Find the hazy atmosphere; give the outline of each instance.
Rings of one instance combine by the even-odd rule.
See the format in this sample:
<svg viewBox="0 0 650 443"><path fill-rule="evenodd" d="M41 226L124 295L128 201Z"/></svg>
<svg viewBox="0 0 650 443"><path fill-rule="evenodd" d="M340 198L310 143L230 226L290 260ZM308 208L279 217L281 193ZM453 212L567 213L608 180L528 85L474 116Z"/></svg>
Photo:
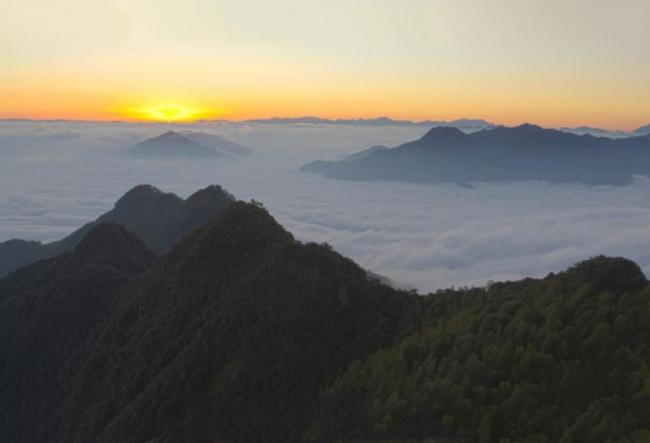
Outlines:
<svg viewBox="0 0 650 443"><path fill-rule="evenodd" d="M0 7L0 443L650 443L650 0L2 0Z"/></svg>
<svg viewBox="0 0 650 443"><path fill-rule="evenodd" d="M0 241L15 238L57 240L111 208L114 202L131 187L144 182L185 197L199 188L216 182L241 199L261 201L299 240L331 243L332 247L373 271L386 276L402 287L414 287L424 292L455 285L483 285L490 280L517 279L526 276L542 276L551 271L558 271L581 259L599 254L622 255L637 261L646 271L650 269L650 180L640 177L629 186L595 186L538 182L477 183L469 187L452 184L414 184L394 182L354 182L333 180L298 171L299 166L317 158L336 159L376 144L392 146L420 137L427 129L400 126L362 127L339 125L285 125L228 123L176 125L44 122L7 122L0 124L0 184L3 190L0 215ZM171 129L218 134L251 148L250 155L203 162L128 158L125 151L133 144Z"/></svg>
<svg viewBox="0 0 650 443"><path fill-rule="evenodd" d="M306 115L349 118L388 115L395 118L428 119L483 118L511 126L528 121L547 126L587 125L630 130L647 123L650 112L650 93L647 87L650 70L650 5L646 0L596 1L574 0L517 0L479 1L409 0L313 1L285 0L190 0L181 2L166 0L4 0L0 24L0 52L3 60L0 72L0 117L159 120L169 108L177 118L245 118Z"/></svg>

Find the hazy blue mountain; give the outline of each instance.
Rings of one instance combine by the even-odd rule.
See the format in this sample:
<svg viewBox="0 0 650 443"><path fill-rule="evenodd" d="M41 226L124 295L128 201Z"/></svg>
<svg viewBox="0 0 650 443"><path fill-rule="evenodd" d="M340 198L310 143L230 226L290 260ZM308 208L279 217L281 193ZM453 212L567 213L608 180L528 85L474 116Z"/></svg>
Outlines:
<svg viewBox="0 0 650 443"><path fill-rule="evenodd" d="M128 154L135 157L144 158L156 158L177 159L186 158L190 159L203 158L215 158L223 156L223 153L202 144L188 137L173 131L169 131L158 136L140 142L133 146L128 150Z"/></svg>
<svg viewBox="0 0 650 443"><path fill-rule="evenodd" d="M636 135L625 131L617 130L609 130L605 129L586 126L581 126L579 127L566 127L560 128L561 131L566 132L573 133L579 135L592 135L597 137L620 138L624 138Z"/></svg>
<svg viewBox="0 0 650 443"><path fill-rule="evenodd" d="M160 253L165 252L181 238L220 213L234 202L234 197L219 186L211 186L196 192L185 200L171 193L165 193L150 185L138 185L129 191L115 203L114 208L94 221L85 225L61 240L44 244L40 242L15 239L0 243L0 277L17 268L36 261L64 253L74 248L95 225L108 222L116 223L124 226L136 233L153 252Z"/></svg>
<svg viewBox="0 0 650 443"><path fill-rule="evenodd" d="M635 130L634 133L637 135L650 135L650 124L643 126Z"/></svg>
<svg viewBox="0 0 650 443"><path fill-rule="evenodd" d="M484 120L478 119L460 119L452 121L437 121L427 120L421 121L401 120L397 120L386 117L382 117L369 119L329 119L307 116L305 117L290 118L276 117L265 119L255 119L245 121L251 123L274 124L329 124L359 126L420 126L424 127L441 126L445 126L456 127L467 132L471 132L483 129L494 127L495 125Z"/></svg>
<svg viewBox="0 0 650 443"><path fill-rule="evenodd" d="M180 131L181 135L202 145L213 149L221 153L223 153L241 156L249 155L251 153L251 149L240 144L228 140L220 135L195 131Z"/></svg>
<svg viewBox="0 0 650 443"><path fill-rule="evenodd" d="M384 151L389 149L388 147L381 145L376 145L371 147L354 153L346 156L344 159L346 161L354 161L359 160L366 157L375 152Z"/></svg>
<svg viewBox="0 0 650 443"><path fill-rule="evenodd" d="M618 139L580 135L525 124L517 127L498 127L467 134L456 128L444 127L433 128L420 139L386 150L381 150L353 161L317 161L302 166L303 171L323 174L328 177L351 180L392 180L412 182L450 182L463 184L484 181L541 180L555 182L576 182L590 184L609 184L618 185L630 183L634 175L650 175L650 140L645 137L634 137Z"/></svg>

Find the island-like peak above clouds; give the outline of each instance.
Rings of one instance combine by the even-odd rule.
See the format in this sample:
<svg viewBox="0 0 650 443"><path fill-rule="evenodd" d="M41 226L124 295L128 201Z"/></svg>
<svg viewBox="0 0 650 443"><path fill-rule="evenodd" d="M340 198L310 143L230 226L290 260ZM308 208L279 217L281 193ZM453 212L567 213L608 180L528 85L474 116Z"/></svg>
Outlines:
<svg viewBox="0 0 650 443"><path fill-rule="evenodd" d="M579 135L529 124L525 124L515 127L501 126L468 134L451 127L437 127L430 130L421 138L394 148L370 153L353 160L334 162L316 161L303 166L301 170L323 174L328 177L352 180L391 180L411 182L441 182L464 183L487 181L542 180L554 182L571 182L591 184L625 184L630 182L634 175L650 175L650 138L641 136L615 139L588 135Z"/></svg>
<svg viewBox="0 0 650 443"><path fill-rule="evenodd" d="M430 142L438 143L445 142L449 143L458 142L462 142L466 140L468 136L463 132L459 129L454 127L446 127L442 126L440 127L434 127L421 137L420 141L427 143Z"/></svg>
<svg viewBox="0 0 650 443"><path fill-rule="evenodd" d="M130 148L128 152L131 156L142 158L149 158L153 159L160 158L177 159L186 158L190 159L195 158L215 158L223 156L221 152L206 146L185 136L173 131L169 131L162 134L138 143Z"/></svg>

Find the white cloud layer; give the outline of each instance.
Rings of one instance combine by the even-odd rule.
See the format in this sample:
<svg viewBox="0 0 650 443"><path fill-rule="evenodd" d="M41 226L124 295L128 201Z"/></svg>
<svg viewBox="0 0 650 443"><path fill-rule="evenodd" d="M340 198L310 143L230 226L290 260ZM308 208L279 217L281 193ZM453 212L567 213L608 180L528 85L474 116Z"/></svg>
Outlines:
<svg viewBox="0 0 650 443"><path fill-rule="evenodd" d="M483 285L489 280L517 279L526 276L541 276L597 254L622 255L638 262L647 273L650 268L650 179L641 179L625 187L535 183L476 184L472 189L450 185L410 184L391 182L358 183L333 180L298 172L299 165L316 158L334 158L376 144L396 145L419 136L422 128L252 125L224 123L196 125L193 129L216 133L253 148L251 157L203 162L148 161L127 158L123 151L135 142L169 129L165 125L19 122L0 122L0 240L19 238L46 240L58 239L109 209L115 200L135 184L148 183L183 196L209 184L220 184L240 198L261 200L274 216L299 239L329 243L337 250L375 272L385 275L399 284L429 291L453 285Z"/></svg>

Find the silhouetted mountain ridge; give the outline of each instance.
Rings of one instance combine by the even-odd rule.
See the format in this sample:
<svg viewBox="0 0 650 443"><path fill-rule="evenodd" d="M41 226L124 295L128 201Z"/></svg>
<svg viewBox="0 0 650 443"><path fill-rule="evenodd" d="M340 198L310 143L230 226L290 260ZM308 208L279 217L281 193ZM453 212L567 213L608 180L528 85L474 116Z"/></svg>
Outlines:
<svg viewBox="0 0 650 443"><path fill-rule="evenodd" d="M501 126L466 134L455 128L434 127L419 139L388 150L379 151L355 160L334 162L316 161L302 166L302 171L319 173L328 177L352 180L392 180L412 182L443 182L466 183L486 181L543 180L554 182L573 182L589 184L605 184L620 185L629 183L635 175L650 175L650 139L643 137L634 137L614 139L589 135L578 135L528 124L524 124L513 128Z"/></svg>
<svg viewBox="0 0 650 443"><path fill-rule="evenodd" d="M223 211L235 200L232 195L219 186L211 186L196 192L185 200L171 193L165 193L150 185L138 185L131 189L117 201L113 209L99 217L96 221L87 224L61 240L44 244L38 242L19 240L11 240L0 243L0 277L17 268L38 260L54 256L70 250L75 247L95 224L109 222L120 224L135 232L152 251L162 253L168 250L182 237L200 226Z"/></svg>

